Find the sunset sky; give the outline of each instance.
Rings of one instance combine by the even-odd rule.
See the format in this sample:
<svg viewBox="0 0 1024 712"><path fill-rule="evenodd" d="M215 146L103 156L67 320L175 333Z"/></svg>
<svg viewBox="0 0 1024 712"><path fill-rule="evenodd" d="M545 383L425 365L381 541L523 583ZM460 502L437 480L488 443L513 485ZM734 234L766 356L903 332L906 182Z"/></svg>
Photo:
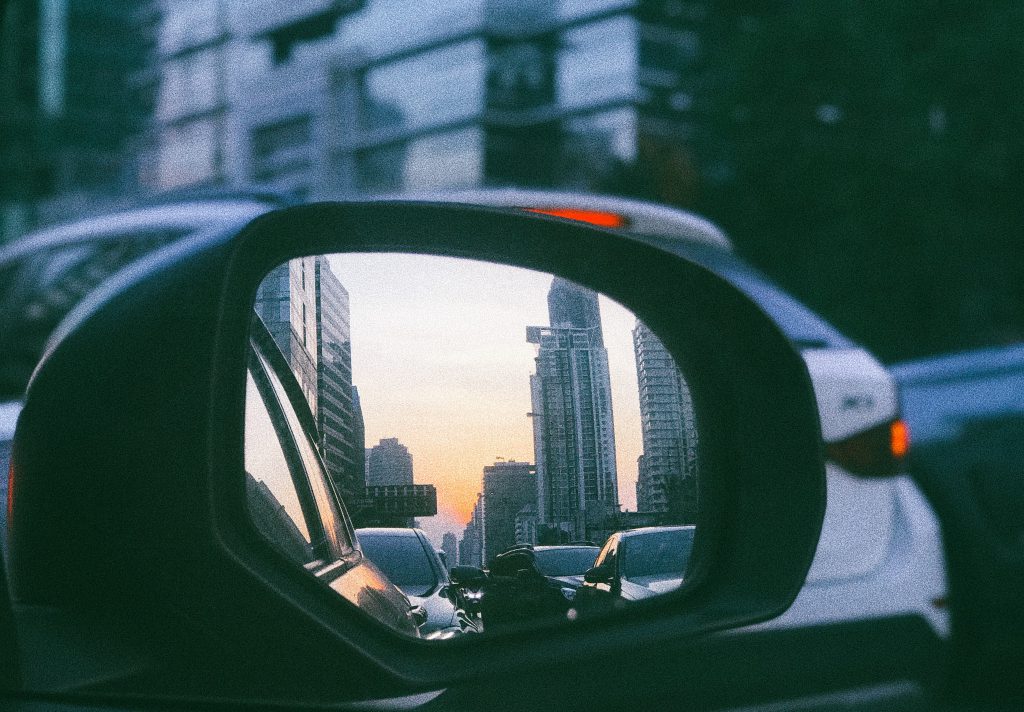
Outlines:
<svg viewBox="0 0 1024 712"><path fill-rule="evenodd" d="M535 346L525 341L526 325L548 325L547 295L552 275L504 266L461 259L393 254L331 255L330 265L350 295L353 381L358 388L366 427L366 447L372 447L382 438L397 437L412 453L415 483L434 483L438 493L438 516L418 519L422 527L437 541L445 530L461 535L481 486L482 468L502 458L534 463L529 377L534 371ZM636 318L630 312L602 295L600 303L605 344L609 357L616 442L619 500L626 509L635 509L636 459L642 452L637 384L631 332Z"/></svg>

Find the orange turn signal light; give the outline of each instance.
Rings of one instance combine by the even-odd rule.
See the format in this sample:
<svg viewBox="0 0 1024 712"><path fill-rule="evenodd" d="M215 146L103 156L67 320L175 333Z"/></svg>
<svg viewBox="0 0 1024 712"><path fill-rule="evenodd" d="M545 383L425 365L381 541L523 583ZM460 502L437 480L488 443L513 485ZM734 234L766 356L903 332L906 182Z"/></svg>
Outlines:
<svg viewBox="0 0 1024 712"><path fill-rule="evenodd" d="M902 420L894 420L890 426L890 446L892 454L894 458L901 459L906 456L909 450L910 442L910 433L907 424Z"/></svg>

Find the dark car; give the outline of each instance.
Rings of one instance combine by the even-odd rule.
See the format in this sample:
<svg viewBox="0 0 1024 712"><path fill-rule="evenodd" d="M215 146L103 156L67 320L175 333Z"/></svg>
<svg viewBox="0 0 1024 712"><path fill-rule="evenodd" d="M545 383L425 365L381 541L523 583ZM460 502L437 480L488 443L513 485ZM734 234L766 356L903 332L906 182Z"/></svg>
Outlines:
<svg viewBox="0 0 1024 712"><path fill-rule="evenodd" d="M478 632L478 624L475 617L463 608L438 555L423 532L413 528L363 528L355 530L362 552L397 586L409 597L413 605L422 607L427 619L420 627L420 636L433 639L442 639L468 632Z"/></svg>
<svg viewBox="0 0 1024 712"><path fill-rule="evenodd" d="M484 626L488 631L540 620L565 617L569 613L584 574L593 564L599 548L591 544L538 546L520 544L501 552L492 559L486 572L474 567L463 566L453 569L452 575L463 597L478 610Z"/></svg>
<svg viewBox="0 0 1024 712"><path fill-rule="evenodd" d="M601 549L594 566L585 573L584 582L577 593L577 605L581 611L592 611L617 605L620 601L637 601L677 589L685 580L696 528L692 525L678 526L646 527L614 533Z"/></svg>
<svg viewBox="0 0 1024 712"><path fill-rule="evenodd" d="M950 606L953 612L955 669L961 683L973 689L1005 685L1008 680L1019 680L1020 642L1024 635L1024 504L1024 343L902 363L893 368L902 391L902 409L911 433L910 472L932 502L942 521L950 570Z"/></svg>
<svg viewBox="0 0 1024 712"><path fill-rule="evenodd" d="M574 600L576 591L582 583L585 572L593 566L601 547L591 544L536 546L532 548L535 567L553 583L558 583L561 591L568 601Z"/></svg>

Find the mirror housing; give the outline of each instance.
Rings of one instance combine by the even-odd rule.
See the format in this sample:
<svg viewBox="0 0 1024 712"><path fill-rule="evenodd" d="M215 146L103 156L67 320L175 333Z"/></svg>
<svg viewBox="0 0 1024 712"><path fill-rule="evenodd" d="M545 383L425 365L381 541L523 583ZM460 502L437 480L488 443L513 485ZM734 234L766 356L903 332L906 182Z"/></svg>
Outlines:
<svg viewBox="0 0 1024 712"><path fill-rule="evenodd" d="M430 203L346 202L302 206L266 213L242 229L211 230L163 249L121 273L69 315L34 374L14 441L12 457L18 484L9 521L11 593L17 604L43 607L54 620L108 646L100 661L87 644L69 651L49 667L53 689L99 695L143 690L158 670L169 700L190 698L321 703L435 690L504 669L511 679L550 667L553 661L616 658L638 640L676 641L777 616L797 597L815 552L824 511L825 481L817 407L804 362L772 321L744 295L712 272L636 238L525 211ZM398 637L287 561L255 532L244 505L243 417L249 329L256 287L270 269L293 257L330 252L398 252L466 257L549 272L602 292L632 310L693 373L692 395L706 405L709 481L702 495L691 580L683 589L619 612L542 631L526 629L440 645Z"/></svg>
<svg viewBox="0 0 1024 712"><path fill-rule="evenodd" d="M585 582L594 584L607 583L613 579L614 575L610 568L607 564L594 567L585 572L584 577Z"/></svg>

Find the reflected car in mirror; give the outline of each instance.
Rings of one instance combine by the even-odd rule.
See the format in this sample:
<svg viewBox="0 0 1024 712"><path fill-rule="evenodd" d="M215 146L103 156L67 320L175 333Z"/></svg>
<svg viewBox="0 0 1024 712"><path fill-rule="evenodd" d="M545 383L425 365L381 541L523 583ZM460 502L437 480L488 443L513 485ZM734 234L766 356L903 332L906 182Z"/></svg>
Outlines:
<svg viewBox="0 0 1024 712"><path fill-rule="evenodd" d="M584 582L577 594L576 607L581 614L617 606L624 602L641 600L679 588L685 580L693 545L695 526L669 526L640 528L613 534L601 549L593 567L584 574Z"/></svg>
<svg viewBox="0 0 1024 712"><path fill-rule="evenodd" d="M363 553L397 586L408 596L413 606L421 608L425 617L419 628L420 636L428 639L443 640L468 632L480 632L481 628L477 616L464 608L443 564L423 532L413 528L365 528L356 530L356 535Z"/></svg>

